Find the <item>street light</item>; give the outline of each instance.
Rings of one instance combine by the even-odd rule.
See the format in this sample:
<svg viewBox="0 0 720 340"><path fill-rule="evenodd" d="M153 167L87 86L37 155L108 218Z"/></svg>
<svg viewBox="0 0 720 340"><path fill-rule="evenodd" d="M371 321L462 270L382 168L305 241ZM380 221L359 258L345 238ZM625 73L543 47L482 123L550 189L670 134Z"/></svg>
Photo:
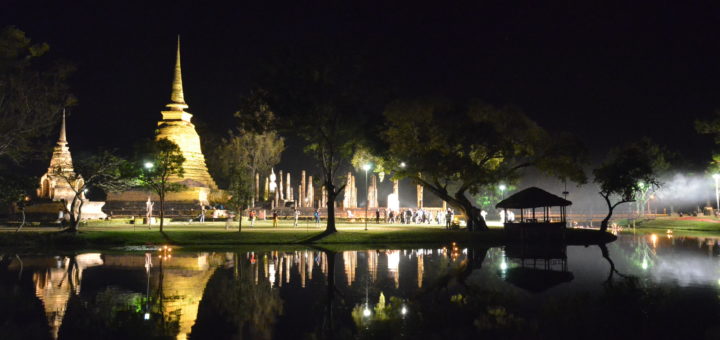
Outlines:
<svg viewBox="0 0 720 340"><path fill-rule="evenodd" d="M712 176L715 182L716 205L716 209L719 210L720 210L720 193L719 188L720 174L716 173L712 175Z"/></svg>
<svg viewBox="0 0 720 340"><path fill-rule="evenodd" d="M401 168L405 168L406 167L406 163L405 162L401 162L400 165Z"/></svg>
<svg viewBox="0 0 720 340"><path fill-rule="evenodd" d="M151 162L145 162L144 166L146 167L144 168L151 169L154 167L154 164Z"/></svg>
<svg viewBox="0 0 720 340"><path fill-rule="evenodd" d="M367 163L362 166L362 167L365 172L365 178L366 198L365 221L365 229L367 232L368 228L368 216L369 196L369 189L367 183L367 176L368 172L371 168L371 164Z"/></svg>
<svg viewBox="0 0 720 340"><path fill-rule="evenodd" d="M500 184L499 187L498 187L501 192L502 198L504 201L504 192L507 188L506 185L502 184Z"/></svg>

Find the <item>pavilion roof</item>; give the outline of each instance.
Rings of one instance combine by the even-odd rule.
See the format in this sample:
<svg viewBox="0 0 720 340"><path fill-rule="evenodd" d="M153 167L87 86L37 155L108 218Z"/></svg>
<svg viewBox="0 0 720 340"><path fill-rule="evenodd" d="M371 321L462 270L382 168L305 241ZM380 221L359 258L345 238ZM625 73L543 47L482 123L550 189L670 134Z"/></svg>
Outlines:
<svg viewBox="0 0 720 340"><path fill-rule="evenodd" d="M511 209L519 209L556 206L568 206L572 204L572 202L550 193L542 189L535 187L530 187L514 194L503 200L496 205L496 208Z"/></svg>

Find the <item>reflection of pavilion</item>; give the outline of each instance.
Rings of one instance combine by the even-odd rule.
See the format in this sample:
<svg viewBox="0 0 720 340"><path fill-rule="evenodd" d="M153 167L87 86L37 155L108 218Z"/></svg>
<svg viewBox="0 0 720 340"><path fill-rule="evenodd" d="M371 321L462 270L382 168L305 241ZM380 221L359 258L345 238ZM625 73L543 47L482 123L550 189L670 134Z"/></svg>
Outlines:
<svg viewBox="0 0 720 340"><path fill-rule="evenodd" d="M527 245L511 246L505 248L505 255L513 262L518 264L509 269L507 265L501 268L501 276L505 277L505 280L520 288L527 290L534 293L539 293L559 284L572 281L574 277L572 273L567 271L567 262L566 247L563 245L550 245L546 244L534 246Z"/></svg>

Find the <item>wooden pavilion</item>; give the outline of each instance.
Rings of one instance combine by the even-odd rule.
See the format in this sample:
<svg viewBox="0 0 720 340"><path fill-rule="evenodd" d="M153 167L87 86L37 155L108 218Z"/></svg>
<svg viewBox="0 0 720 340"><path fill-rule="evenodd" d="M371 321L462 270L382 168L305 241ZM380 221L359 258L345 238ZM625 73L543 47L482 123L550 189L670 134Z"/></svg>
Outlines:
<svg viewBox="0 0 720 340"><path fill-rule="evenodd" d="M563 239L566 227L566 207L572 204L572 202L555 195L536 187L530 187L514 194L498 203L496 207L504 210L504 229L510 238L524 240ZM512 220L508 220L508 209L513 210L519 210L519 214L515 214L516 219Z"/></svg>

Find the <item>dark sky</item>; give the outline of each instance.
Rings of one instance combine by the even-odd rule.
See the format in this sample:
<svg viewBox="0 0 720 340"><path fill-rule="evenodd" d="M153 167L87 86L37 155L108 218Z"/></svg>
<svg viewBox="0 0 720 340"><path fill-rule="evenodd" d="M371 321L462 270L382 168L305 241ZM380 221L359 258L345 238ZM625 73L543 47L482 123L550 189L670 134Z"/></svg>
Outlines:
<svg viewBox="0 0 720 340"><path fill-rule="evenodd" d="M128 149L139 138L150 137L169 97L177 33L182 36L183 69L186 99L202 137L210 133L221 134L227 130L242 95L256 82L257 69L263 62L291 48L298 49L346 44L360 46L379 67L375 80L405 96L450 93L479 98L492 103L517 105L542 125L554 131L565 130L581 135L596 156L605 152L609 146L646 135L680 153L687 164L703 164L712 146L710 138L697 136L693 129L693 119L710 117L720 103L720 2L685 1L620 2L602 1L474 1L465 4L377 1L296 1L288 2L258 1L247 3L236 1L231 5L201 1L65 1L1 0L0 5L0 25L16 25L36 41L49 42L52 56L70 61L79 67L71 83L80 103L72 109L69 136L73 151L110 147ZM283 161L290 163L300 149L294 144Z"/></svg>

